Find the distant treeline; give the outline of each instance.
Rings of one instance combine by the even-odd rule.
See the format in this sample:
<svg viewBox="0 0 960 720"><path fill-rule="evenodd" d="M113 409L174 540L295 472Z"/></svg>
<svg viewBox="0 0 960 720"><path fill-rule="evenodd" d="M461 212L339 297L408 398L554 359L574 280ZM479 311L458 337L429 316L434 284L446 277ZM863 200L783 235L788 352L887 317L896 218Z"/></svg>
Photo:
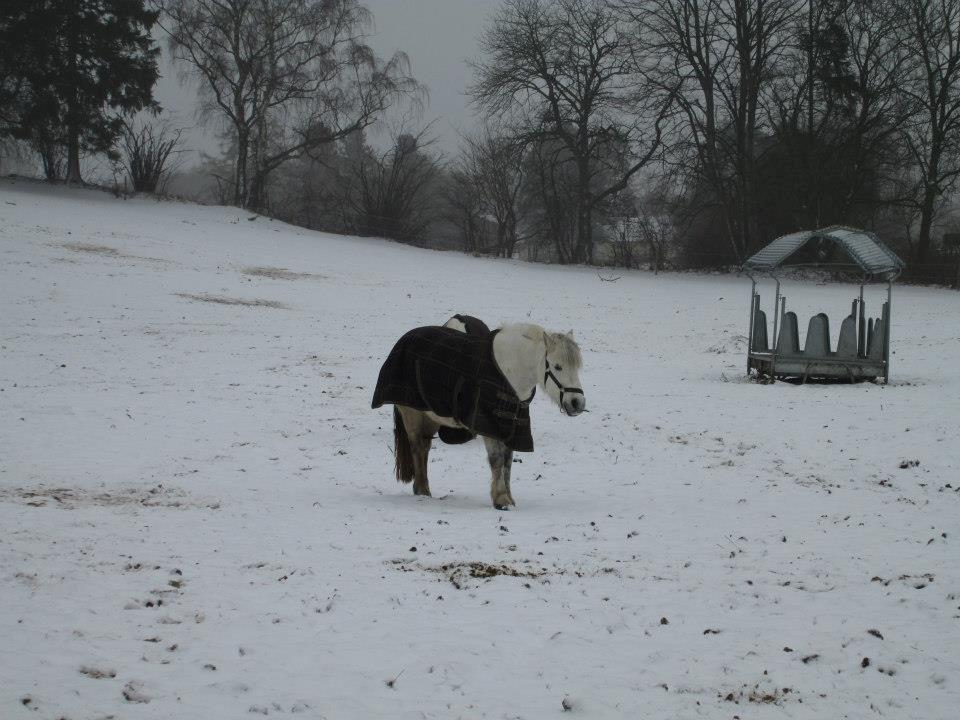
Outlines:
<svg viewBox="0 0 960 720"><path fill-rule="evenodd" d="M8 0L0 8L0 140L10 152L32 152L50 180L81 181L81 157L107 156L127 187L140 191L161 190L179 150L179 130L167 124L151 93L157 78L157 33L181 68L200 82L199 110L223 137L221 156L206 159L202 172L215 180L215 199L313 228L394 238L402 242L564 263L600 263L653 269L736 266L778 234L841 223L874 229L904 257L915 280L956 283L959 224L949 206L960 172L960 0L505 0L484 26L468 92L478 115L477 129L462 138L457 154L445 158L420 120L426 95L403 52L382 59L369 47L373 16L354 0ZM372 126L391 126L390 141L379 148L367 140Z"/></svg>

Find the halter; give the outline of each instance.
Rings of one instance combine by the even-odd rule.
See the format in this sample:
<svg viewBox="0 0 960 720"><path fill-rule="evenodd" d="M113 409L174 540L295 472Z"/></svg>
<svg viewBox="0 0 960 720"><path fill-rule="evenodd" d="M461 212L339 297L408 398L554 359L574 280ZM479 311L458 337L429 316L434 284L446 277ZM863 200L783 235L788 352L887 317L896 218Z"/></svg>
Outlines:
<svg viewBox="0 0 960 720"><path fill-rule="evenodd" d="M565 393L578 393L584 396L583 389L572 387L566 387L560 383L560 382L550 369L549 360L545 359L544 387L546 388L547 380L551 378L560 391L560 407L566 414L566 410L563 405L563 400Z"/></svg>

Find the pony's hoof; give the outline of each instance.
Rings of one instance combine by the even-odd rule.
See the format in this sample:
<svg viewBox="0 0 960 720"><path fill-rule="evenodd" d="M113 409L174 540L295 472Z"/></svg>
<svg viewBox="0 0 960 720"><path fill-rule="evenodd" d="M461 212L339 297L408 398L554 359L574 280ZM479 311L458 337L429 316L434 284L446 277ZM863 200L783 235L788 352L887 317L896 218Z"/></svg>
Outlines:
<svg viewBox="0 0 960 720"><path fill-rule="evenodd" d="M494 508L499 511L507 511L511 510L509 505L501 504L494 504Z"/></svg>
<svg viewBox="0 0 960 720"><path fill-rule="evenodd" d="M417 496L422 496L431 497L431 493L429 489L425 490L421 490L414 488L413 494Z"/></svg>

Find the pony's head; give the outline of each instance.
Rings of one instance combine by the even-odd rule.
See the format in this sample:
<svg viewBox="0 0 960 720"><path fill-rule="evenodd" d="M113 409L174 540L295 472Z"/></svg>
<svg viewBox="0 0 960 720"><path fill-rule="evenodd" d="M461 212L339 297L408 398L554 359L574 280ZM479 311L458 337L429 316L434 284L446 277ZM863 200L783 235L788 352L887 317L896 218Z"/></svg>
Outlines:
<svg viewBox="0 0 960 720"><path fill-rule="evenodd" d="M566 334L544 331L545 357L542 373L542 387L555 403L569 416L575 416L586 410L585 397L579 381L579 371L582 365L582 358L580 349L573 337L572 331Z"/></svg>

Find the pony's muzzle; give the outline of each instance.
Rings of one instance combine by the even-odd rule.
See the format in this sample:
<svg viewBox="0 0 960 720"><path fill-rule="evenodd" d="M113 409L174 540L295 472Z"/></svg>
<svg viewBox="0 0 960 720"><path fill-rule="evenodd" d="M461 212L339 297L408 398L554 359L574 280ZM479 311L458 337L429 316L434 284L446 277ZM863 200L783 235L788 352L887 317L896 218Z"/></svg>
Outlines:
<svg viewBox="0 0 960 720"><path fill-rule="evenodd" d="M574 392L565 396L562 403L564 412L570 416L576 416L586 410L585 401L585 397L580 393Z"/></svg>

